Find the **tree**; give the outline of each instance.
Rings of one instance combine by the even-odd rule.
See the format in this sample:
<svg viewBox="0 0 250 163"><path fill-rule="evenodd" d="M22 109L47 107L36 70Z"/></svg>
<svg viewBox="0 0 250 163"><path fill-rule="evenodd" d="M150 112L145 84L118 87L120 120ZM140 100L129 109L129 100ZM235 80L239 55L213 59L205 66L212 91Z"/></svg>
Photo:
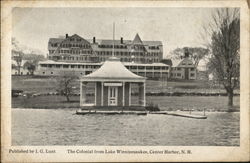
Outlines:
<svg viewBox="0 0 250 163"><path fill-rule="evenodd" d="M31 51L30 53L26 53L23 58L24 60L28 60L33 61L36 63L38 63L40 61L44 61L45 59L44 55L38 54L36 53L38 52Z"/></svg>
<svg viewBox="0 0 250 163"><path fill-rule="evenodd" d="M17 66L16 65L12 63L12 69L17 69Z"/></svg>
<svg viewBox="0 0 250 163"><path fill-rule="evenodd" d="M212 21L210 26L211 40L209 45L211 50L211 57L208 64L208 68L214 75L216 80L222 83L228 95L228 105L230 109L233 105L233 98L234 90L237 86L239 82L238 81L240 73L240 28L239 9L231 9L227 8L225 9L218 9L212 17Z"/></svg>
<svg viewBox="0 0 250 163"><path fill-rule="evenodd" d="M74 88L74 83L77 79L78 77L74 75L66 73L64 75L60 77L59 82L59 86L58 90L60 93L62 95L66 97L67 102L70 102L70 96L74 95L73 94Z"/></svg>
<svg viewBox="0 0 250 163"><path fill-rule="evenodd" d="M28 60L25 66L31 74L33 74L37 65L39 61L41 61L45 60L45 58L39 50L33 49L30 48L20 44L15 38L12 38L12 59L16 62L16 66L12 66L12 68L18 70L18 75L20 75L20 71L22 67L22 64L23 60Z"/></svg>
<svg viewBox="0 0 250 163"><path fill-rule="evenodd" d="M190 60L191 58L193 62L195 67L197 67L201 59L202 59L206 56L208 55L209 51L209 49L201 47L184 47L182 48L177 48L171 52L172 58L175 59L182 59L182 57L184 57L185 52L188 52L190 57Z"/></svg>
<svg viewBox="0 0 250 163"><path fill-rule="evenodd" d="M35 70L36 70L37 65L38 67L38 62L41 61L45 60L45 57L43 55L35 54L35 52L31 51L30 53L23 55L23 59L26 60L28 60L24 63L23 67L27 69L31 75L33 75Z"/></svg>
<svg viewBox="0 0 250 163"><path fill-rule="evenodd" d="M34 61L26 61L23 66L23 67L27 69L31 75L33 75L36 68L36 62Z"/></svg>
<svg viewBox="0 0 250 163"><path fill-rule="evenodd" d="M18 51L12 50L12 57L15 62L16 60L16 67L15 68L17 69L18 73L18 75L20 75L21 67L22 67L23 53L20 51Z"/></svg>
<svg viewBox="0 0 250 163"><path fill-rule="evenodd" d="M14 38L12 38L12 58L16 63L15 69L17 69L18 73L18 75L20 75L20 71L22 66L22 62L24 53L23 52L19 45L19 42Z"/></svg>

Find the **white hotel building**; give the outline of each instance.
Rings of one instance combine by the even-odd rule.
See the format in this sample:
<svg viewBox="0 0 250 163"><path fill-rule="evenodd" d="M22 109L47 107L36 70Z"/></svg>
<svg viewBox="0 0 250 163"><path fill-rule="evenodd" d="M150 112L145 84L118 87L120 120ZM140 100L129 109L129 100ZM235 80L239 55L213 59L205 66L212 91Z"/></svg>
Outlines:
<svg viewBox="0 0 250 163"><path fill-rule="evenodd" d="M114 41L112 40L97 40L94 36L92 40L87 40L75 34L69 37L67 33L64 38L50 38L48 45L48 52L49 50L48 59L50 60L39 62L39 64L35 75L47 76L51 76L62 75L67 72L80 76L88 74L96 70L103 64L105 60L112 56L114 52L114 56L120 58L121 62L131 71L141 76L152 78L168 78L170 75L170 66L160 62L163 56L163 49L161 41L142 41L137 33L134 40L123 40L123 38Z"/></svg>

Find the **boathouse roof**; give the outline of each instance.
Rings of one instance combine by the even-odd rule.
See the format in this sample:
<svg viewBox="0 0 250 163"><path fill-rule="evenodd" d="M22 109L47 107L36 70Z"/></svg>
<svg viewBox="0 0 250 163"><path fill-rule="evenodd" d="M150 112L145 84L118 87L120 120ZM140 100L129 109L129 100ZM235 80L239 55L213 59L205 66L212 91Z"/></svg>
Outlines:
<svg viewBox="0 0 250 163"><path fill-rule="evenodd" d="M146 78L135 74L127 69L120 61L120 59L116 57L112 57L105 61L104 63L100 68L90 74L86 75L81 78L82 81L128 81L141 82L145 82Z"/></svg>

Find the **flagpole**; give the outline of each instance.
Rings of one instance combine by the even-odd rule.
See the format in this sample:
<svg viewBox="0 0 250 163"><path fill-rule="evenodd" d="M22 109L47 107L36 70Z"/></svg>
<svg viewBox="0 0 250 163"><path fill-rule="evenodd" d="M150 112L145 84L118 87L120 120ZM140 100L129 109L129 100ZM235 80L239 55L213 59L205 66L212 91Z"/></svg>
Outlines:
<svg viewBox="0 0 250 163"><path fill-rule="evenodd" d="M112 53L113 51L112 56L114 57L115 56L114 52L115 54L114 50L115 40L115 22L113 22L113 46Z"/></svg>

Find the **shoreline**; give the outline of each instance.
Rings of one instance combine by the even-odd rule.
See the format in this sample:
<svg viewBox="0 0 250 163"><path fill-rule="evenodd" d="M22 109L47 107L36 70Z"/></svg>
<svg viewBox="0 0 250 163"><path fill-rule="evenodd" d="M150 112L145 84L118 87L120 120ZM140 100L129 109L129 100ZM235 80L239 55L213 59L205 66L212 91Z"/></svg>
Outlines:
<svg viewBox="0 0 250 163"><path fill-rule="evenodd" d="M146 96L148 106L158 106L161 111L178 111L176 110L185 111L197 111L204 112L204 108L206 112L223 112L240 111L239 96L235 96L234 101L234 106L230 109L227 105L227 97L223 96L218 97L216 96ZM38 109L65 109L72 110L81 108L80 105L79 96L71 96L70 98L71 102L67 102L65 96L55 95L45 96L25 97L23 96L13 97L11 103L11 108ZM94 96L87 96L87 103L94 103ZM135 95L131 100L131 105L137 105L136 100L137 102L137 98ZM179 102L182 101L182 103Z"/></svg>
<svg viewBox="0 0 250 163"><path fill-rule="evenodd" d="M11 107L11 111L13 108L13 110L17 109L22 110L70 110L75 111L79 109L80 108L40 108L42 107L38 108L34 108L36 107L32 108L16 107ZM204 112L209 113L234 113L238 112L239 114L240 110L207 110ZM181 109L183 110L178 110L174 111L170 110L162 110L160 111L165 111L173 113L180 112L184 112L186 113L190 111L186 110L185 110ZM205 111L198 110L194 110L190 113L202 113ZM149 111L152 112L158 112L156 111ZM96 111L98 111L97 108Z"/></svg>
<svg viewBox="0 0 250 163"><path fill-rule="evenodd" d="M227 93L223 92L193 92L177 91L175 92L146 92L146 96L227 96ZM20 95L19 94L15 94L12 98L14 97L18 97L22 96L27 97L27 96L31 97L44 96L59 96L61 95L57 92L50 92L46 93L24 93ZM89 93L85 94L88 96L94 96L94 93ZM80 96L80 94L78 93L76 94L72 94L72 96ZM234 96L240 96L240 93L234 93ZM137 93L131 93L131 95L136 96L139 94Z"/></svg>

